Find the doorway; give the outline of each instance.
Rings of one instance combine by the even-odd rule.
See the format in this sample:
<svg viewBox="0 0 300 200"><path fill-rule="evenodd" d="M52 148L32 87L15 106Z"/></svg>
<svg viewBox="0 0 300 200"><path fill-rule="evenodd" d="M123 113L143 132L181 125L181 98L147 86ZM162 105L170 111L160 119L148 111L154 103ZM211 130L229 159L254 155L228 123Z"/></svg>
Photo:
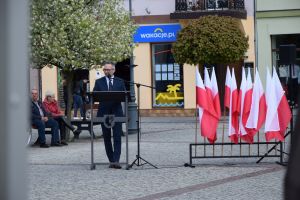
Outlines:
<svg viewBox="0 0 300 200"><path fill-rule="evenodd" d="M116 67L115 76L120 78L124 80L125 80L125 86L127 91L131 90L130 89L130 83L129 85L130 79L130 59L129 58L122 61L117 63L115 66ZM127 84L126 82L127 80Z"/></svg>

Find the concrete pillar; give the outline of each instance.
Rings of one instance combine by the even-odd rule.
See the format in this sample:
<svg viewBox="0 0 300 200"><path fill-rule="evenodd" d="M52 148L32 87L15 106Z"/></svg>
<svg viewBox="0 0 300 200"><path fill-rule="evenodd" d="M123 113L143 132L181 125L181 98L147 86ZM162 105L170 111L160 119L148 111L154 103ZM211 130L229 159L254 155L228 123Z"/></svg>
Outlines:
<svg viewBox="0 0 300 200"><path fill-rule="evenodd" d="M0 34L0 89L1 93L0 102L0 183L0 199L5 200L12 200L27 199L26 191L27 189L25 170L26 170L26 139L28 135L27 130L29 90L28 89L28 46L27 36L28 24L28 5L27 0L1 0L0 7L0 25L1 29Z"/></svg>

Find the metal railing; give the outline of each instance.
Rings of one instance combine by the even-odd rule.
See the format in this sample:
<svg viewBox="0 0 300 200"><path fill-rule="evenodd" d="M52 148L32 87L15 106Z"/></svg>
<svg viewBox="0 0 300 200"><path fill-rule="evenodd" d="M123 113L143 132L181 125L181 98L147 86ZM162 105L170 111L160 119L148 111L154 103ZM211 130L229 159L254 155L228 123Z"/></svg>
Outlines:
<svg viewBox="0 0 300 200"><path fill-rule="evenodd" d="M231 9L240 10L244 10L245 8L244 0L175 0L175 10L176 12L185 11L196 11L215 10L227 10Z"/></svg>

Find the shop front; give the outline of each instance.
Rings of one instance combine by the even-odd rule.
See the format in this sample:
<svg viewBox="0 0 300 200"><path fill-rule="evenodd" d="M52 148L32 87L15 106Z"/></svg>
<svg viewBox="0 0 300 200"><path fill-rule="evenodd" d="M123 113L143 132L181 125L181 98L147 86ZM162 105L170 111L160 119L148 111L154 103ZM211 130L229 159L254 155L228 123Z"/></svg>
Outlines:
<svg viewBox="0 0 300 200"><path fill-rule="evenodd" d="M193 115L194 102L186 101L187 98L192 98L191 95L194 95L194 89L186 89L187 87L194 88L195 84L194 82L186 82L184 77L189 77L188 80L194 79L194 69L190 66L184 66L175 62L172 52L172 45L176 40L177 33L181 28L181 24L173 24L140 25L134 37L134 41L137 46L134 51L134 62L137 66L135 69L135 81L142 84L152 87L152 88L141 86L140 99L141 116L180 116Z"/></svg>

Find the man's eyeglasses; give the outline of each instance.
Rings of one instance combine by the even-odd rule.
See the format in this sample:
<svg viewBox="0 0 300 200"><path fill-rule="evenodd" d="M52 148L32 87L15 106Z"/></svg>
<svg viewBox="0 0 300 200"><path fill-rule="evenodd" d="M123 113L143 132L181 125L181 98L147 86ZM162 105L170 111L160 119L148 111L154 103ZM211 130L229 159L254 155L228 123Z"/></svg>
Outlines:
<svg viewBox="0 0 300 200"><path fill-rule="evenodd" d="M110 71L114 69L112 69L103 69L103 71Z"/></svg>

